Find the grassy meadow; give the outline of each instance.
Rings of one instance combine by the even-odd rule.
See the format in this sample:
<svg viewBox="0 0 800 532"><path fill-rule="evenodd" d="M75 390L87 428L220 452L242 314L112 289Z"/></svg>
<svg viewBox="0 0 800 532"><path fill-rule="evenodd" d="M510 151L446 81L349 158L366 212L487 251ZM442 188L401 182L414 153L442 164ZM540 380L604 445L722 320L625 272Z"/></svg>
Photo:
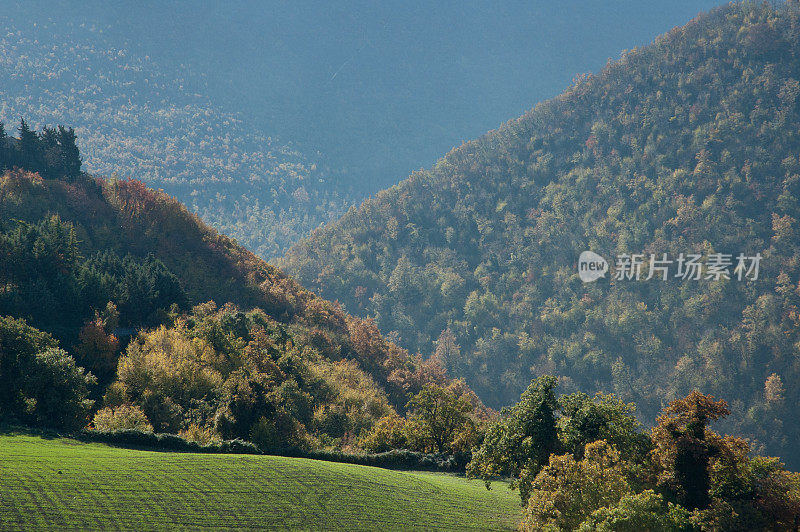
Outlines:
<svg viewBox="0 0 800 532"><path fill-rule="evenodd" d="M499 484L487 491L482 483L447 474L391 471L378 468L305 459L267 456L176 453L135 450L20 434L0 435L0 530L133 529L137 530L214 528L237 529L260 528L302 530L391 530L412 528L425 530L514 529L521 516L518 494Z"/></svg>

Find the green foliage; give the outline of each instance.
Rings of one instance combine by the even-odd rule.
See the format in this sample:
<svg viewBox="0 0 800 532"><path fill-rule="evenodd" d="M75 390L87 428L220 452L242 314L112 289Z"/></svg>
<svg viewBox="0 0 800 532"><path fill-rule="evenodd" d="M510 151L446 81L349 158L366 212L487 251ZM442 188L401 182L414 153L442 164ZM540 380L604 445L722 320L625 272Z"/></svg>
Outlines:
<svg viewBox="0 0 800 532"><path fill-rule="evenodd" d="M121 258L113 249L94 253L86 260L81 255L75 226L56 215L30 224L22 221L6 224L0 219L0 281L3 287L0 291L0 314L24 317L35 326L53 333L64 343L76 342L80 327L111 302L119 311L117 322L130 328L158 323L159 315L174 305L186 306L186 296L177 278L152 254L140 259L129 254Z"/></svg>
<svg viewBox="0 0 800 532"><path fill-rule="evenodd" d="M472 451L477 448L484 435L483 431L486 423L493 413L487 410L462 380L455 380L446 385L442 385L431 382L424 384L421 390L410 398L405 419L395 413L382 417L359 439L359 445L371 452L383 452L393 449L405 449L423 453L447 454L466 464Z"/></svg>
<svg viewBox="0 0 800 532"><path fill-rule="evenodd" d="M615 505L623 496L631 493L631 488L626 478L628 474L625 463L621 460L619 452L606 442L601 440L586 445L583 459L577 460L570 454L557 456L551 454L549 462L535 477L532 481L522 530L531 531L543 530L549 531L574 530L595 511L603 507Z"/></svg>
<svg viewBox="0 0 800 532"><path fill-rule="evenodd" d="M540 470L550 462L553 453L565 451L571 453L576 460L582 459L586 444L602 440L615 447L633 464L643 463L652 444L633 414L636 405L624 403L613 395L598 394L593 399L582 393L569 394L556 398L555 391L557 380L550 376L541 376L532 382L517 404L504 410L497 421L489 423L483 443L473 451L473 457L467 468L468 474L488 481L499 476L511 477L519 487L522 501L527 501L534 481Z"/></svg>
<svg viewBox="0 0 800 532"><path fill-rule="evenodd" d="M577 458L581 458L585 444L603 439L619 451L629 460L642 459L650 449L651 444L641 425L634 415L636 406L632 403L626 403L612 394L598 393L593 399L581 392L559 396L559 407L561 415L558 422L559 435L562 449L571 453Z"/></svg>
<svg viewBox="0 0 800 532"><path fill-rule="evenodd" d="M735 529L760 529L791 530L795 528L800 515L800 476L796 473L789 472L777 458L752 456L749 444L742 439L730 437L720 438L712 431L708 438L713 441L719 452L710 460L709 475L709 494L711 502L707 509L697 513L699 518L720 528Z"/></svg>
<svg viewBox="0 0 800 532"><path fill-rule="evenodd" d="M107 431L86 428L73 436L83 442L98 442L120 447L164 451L224 454L263 454L255 444L241 440L227 440L223 441L216 439L208 442L204 442L174 434L156 433L146 427L142 429L119 429Z"/></svg>
<svg viewBox="0 0 800 532"><path fill-rule="evenodd" d="M112 301L118 309L120 316L120 324L128 326L137 325L151 325L158 322L158 313L176 305L180 308L186 308L187 297L177 277L159 260L152 253L140 258L128 254L122 257L109 249L92 255L86 262L84 275L86 284L92 285L102 295L98 298Z"/></svg>
<svg viewBox="0 0 800 532"><path fill-rule="evenodd" d="M95 312L103 313L110 299L118 300L119 320L129 335L133 328L169 323L176 317L171 304L214 300L233 302L241 308L261 308L265 316L291 329L297 350L308 348L332 362L352 360L375 381L396 408L403 408L410 397L432 378L442 382L444 377L382 337L374 324L347 315L340 307L319 298L226 237L215 233L170 196L147 189L141 182L89 180L67 183L61 180L41 180L26 172L10 172L0 177L0 227L5 232L20 226L35 229L13 230L24 234L75 233L77 248L74 254L69 240L58 234L51 238L71 252L67 254L53 252L54 274L43 276L30 250L34 245L24 239L19 254L29 266L19 272L18 279L0 289L0 302L16 315L43 313L42 322L31 322L68 340L65 344L79 343L80 327L96 321ZM51 309L75 304L67 284L58 291L53 276L61 275L62 256L78 257L63 277L72 280L75 268L81 270L84 256L94 273L78 276L78 280L92 280L84 285L96 301L74 313L47 314ZM19 287L31 284L43 288L53 301L48 305L32 304L43 299L21 297ZM98 295L104 286L113 293ZM134 323L137 318L146 317L146 323ZM183 291L178 293L173 275ZM119 337L122 347L128 338ZM153 308L170 303L170 308Z"/></svg>
<svg viewBox="0 0 800 532"><path fill-rule="evenodd" d="M386 452L395 449L408 449L409 445L406 432L406 420L397 414L381 417L367 433L362 436L359 445L369 452L376 453Z"/></svg>
<svg viewBox="0 0 800 532"><path fill-rule="evenodd" d="M346 315L338 305L322 300L233 242L208 228L175 200L136 181L46 180L20 169L0 175L0 312L29 319L32 324L55 335L77 355L79 363L101 377L98 387L92 390L93 398L105 397L104 407L139 406L157 431L182 432L203 439L224 437L249 439L271 449L298 447L355 450L360 435L382 417L404 409L410 397L430 382L448 384L441 367L413 356L384 339L374 324ZM245 313L230 305L219 308L212 302L198 305L189 316L184 311L190 301L208 301L213 298L253 310ZM119 350L125 353L118 367Z"/></svg>
<svg viewBox="0 0 800 532"><path fill-rule="evenodd" d="M192 314L176 319L174 325L140 333L129 345L118 366L118 381L112 384L106 396L107 404L136 405L159 432L203 432L227 439L239 438L254 442L263 449L272 451L327 446L342 448L381 417L394 412L382 390L353 361L329 362L308 348L300 350L292 331L259 311L243 313L231 305L218 309L212 304L197 306Z"/></svg>
<svg viewBox="0 0 800 532"><path fill-rule="evenodd" d="M410 443L412 448L428 452L453 452L460 435L471 430L474 426L469 414L473 411L474 406L465 395L461 395L455 390L429 383L424 386L422 390L411 398L408 405L411 409L411 414L408 420L406 428L407 439Z"/></svg>
<svg viewBox="0 0 800 532"><path fill-rule="evenodd" d="M73 179L81 176L81 158L76 142L77 137L73 129L60 126L56 129L44 127L40 133L31 130L23 118L19 127L19 138L7 137L4 126L0 122L0 171L12 169L16 167L25 168L33 172L37 172L43 177L50 179L66 178Z"/></svg>
<svg viewBox="0 0 800 532"><path fill-rule="evenodd" d="M473 459L468 466L467 473L471 476L482 478L487 482L498 476L510 476L521 480L520 489L522 500L527 501L530 488L530 481L548 461L551 454L559 450L559 445L556 421L557 400L555 395L556 379L550 376L542 376L533 381L521 397L520 402L502 412L500 420L488 427L483 444L473 455Z"/></svg>
<svg viewBox="0 0 800 532"><path fill-rule="evenodd" d="M666 532L687 531L696 529L692 522L691 515L687 510L679 506L666 503L660 495L651 490L646 490L640 493L623 495L616 506L598 508L583 522L577 530L581 532L595 531L600 532Z"/></svg>
<svg viewBox="0 0 800 532"><path fill-rule="evenodd" d="M97 382L93 375L85 373L66 352L56 347L57 343L51 336L27 325L24 321L8 317L0 317L0 415L0 419L53 427L72 429L79 428L86 424L88 413L94 401L88 400L88 387Z"/></svg>
<svg viewBox="0 0 800 532"><path fill-rule="evenodd" d="M800 255L796 226L800 216L800 104L800 38L800 10L796 1L781 5L745 2L722 7L662 36L651 45L628 52L595 75L581 78L560 96L540 104L520 118L450 152L434 166L381 193L295 246L280 263L284 269L321 296L338 299L349 312L374 319L382 332L396 334L399 344L414 352L429 353L442 331L450 329L460 350L452 375L464 378L486 403L496 408L514 401L535 375L547 373L570 377L568 391L615 391L623 401L636 401L643 420L653 422L662 404L697 389L720 396L736 389L726 429L755 438L760 449L785 456L794 467L800 464L798 424L782 422L800 398L800 366L794 363L800 343ZM610 259L621 253L666 253L673 259L681 253L760 253L764 257L758 281L641 281L581 283L575 267L579 254L589 248ZM764 384L773 373L781 378L785 391L784 403L765 401Z"/></svg>
<svg viewBox="0 0 800 532"><path fill-rule="evenodd" d="M557 449L549 454L547 463L538 465L524 454L514 455L512 446L499 446L495 435L500 434L508 441L524 442L524 426L512 423L512 413L527 401L522 401L487 429L486 439L467 468L468 474L489 478L503 474L511 476L513 486L519 485L525 512L522 530L793 530L800 517L800 474L787 471L778 459L751 455L750 445L744 439L718 435L708 425L728 414L726 403L695 391L686 397L669 403L648 437L632 416L633 405L623 403L611 395L598 395L593 400L582 394L569 394L559 398L560 410L556 425L560 441L571 453L561 455ZM601 436L605 434L625 447L623 452ZM586 442L582 450L574 449L579 442Z"/></svg>

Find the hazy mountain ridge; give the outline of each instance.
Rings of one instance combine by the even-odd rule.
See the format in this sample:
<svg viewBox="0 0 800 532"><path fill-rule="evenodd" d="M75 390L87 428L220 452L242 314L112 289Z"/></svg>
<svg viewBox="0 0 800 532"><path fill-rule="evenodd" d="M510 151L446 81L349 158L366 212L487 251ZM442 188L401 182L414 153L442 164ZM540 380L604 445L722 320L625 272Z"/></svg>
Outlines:
<svg viewBox="0 0 800 532"><path fill-rule="evenodd" d="M352 202L350 190L339 189L334 170L318 168L319 154L311 157L268 136L268 126L254 128L244 117L225 112L202 94L203 78L185 69L178 73L168 72L146 56L140 56L132 49L111 41L102 27L46 22L28 26L0 16L0 25L6 30L0 40L0 70L6 80L0 91L0 118L9 128L23 115L35 126L69 123L78 131L86 170L100 175L138 178L155 187L163 188L176 196L216 228L237 239L265 258L274 256L315 227L342 214Z"/></svg>

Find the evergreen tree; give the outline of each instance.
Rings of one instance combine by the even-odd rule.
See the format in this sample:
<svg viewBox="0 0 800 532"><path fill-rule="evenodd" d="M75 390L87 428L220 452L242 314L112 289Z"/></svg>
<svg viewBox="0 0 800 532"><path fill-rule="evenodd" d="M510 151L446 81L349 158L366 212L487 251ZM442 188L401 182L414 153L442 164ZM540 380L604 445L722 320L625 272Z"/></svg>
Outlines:
<svg viewBox="0 0 800 532"><path fill-rule="evenodd" d="M8 158L8 139L3 122L0 120L0 171L6 170L10 166Z"/></svg>
<svg viewBox="0 0 800 532"><path fill-rule="evenodd" d="M61 152L58 140L58 135L56 129L44 126L39 136L39 147L41 152L39 156L42 162L42 167L39 172L45 177L52 178L56 177L60 174Z"/></svg>
<svg viewBox="0 0 800 532"><path fill-rule="evenodd" d="M19 140L18 144L19 158L19 165L29 171L38 172L42 170L42 157L39 137L35 131L31 130L25 120L21 118L19 129Z"/></svg>
<svg viewBox="0 0 800 532"><path fill-rule="evenodd" d="M60 147L60 153L61 157L60 166L63 174L69 177L74 177L80 174L82 163L79 150L76 143L77 137L72 127L66 128L63 126L58 126L58 140Z"/></svg>

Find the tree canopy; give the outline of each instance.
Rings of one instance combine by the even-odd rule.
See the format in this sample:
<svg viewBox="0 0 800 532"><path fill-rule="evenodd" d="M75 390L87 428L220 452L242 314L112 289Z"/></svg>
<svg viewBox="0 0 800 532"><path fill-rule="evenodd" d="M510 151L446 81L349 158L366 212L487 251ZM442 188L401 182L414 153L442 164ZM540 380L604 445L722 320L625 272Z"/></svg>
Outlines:
<svg viewBox="0 0 800 532"><path fill-rule="evenodd" d="M696 391L667 405L649 435L633 416L635 408L612 395L565 394L555 399L555 380L545 375L533 381L518 403L502 413L499 419L489 423L483 443L476 449L466 471L486 480L507 475L519 489L525 512L522 530L650 530L661 531L688 530L794 530L800 517L800 474L787 471L778 459L752 455L749 444L744 439L717 434L709 426L729 414L727 403ZM547 420L542 434L556 433L556 440L541 436L520 420L529 419ZM546 452L538 452L546 447L530 443L543 440L550 443Z"/></svg>

